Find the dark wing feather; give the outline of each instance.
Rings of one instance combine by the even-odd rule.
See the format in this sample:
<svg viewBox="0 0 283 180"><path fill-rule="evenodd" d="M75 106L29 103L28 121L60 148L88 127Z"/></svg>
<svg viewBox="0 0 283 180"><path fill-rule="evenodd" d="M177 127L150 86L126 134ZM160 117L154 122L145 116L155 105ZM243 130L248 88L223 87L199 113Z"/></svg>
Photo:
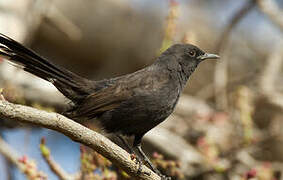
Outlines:
<svg viewBox="0 0 283 180"><path fill-rule="evenodd" d="M121 84L117 84L109 87L104 88L88 96L76 109L74 115L73 113L73 117L84 117L93 118L98 116L105 112L116 108L120 106L121 103L131 97L131 96L130 92L126 89L124 87L123 89Z"/></svg>

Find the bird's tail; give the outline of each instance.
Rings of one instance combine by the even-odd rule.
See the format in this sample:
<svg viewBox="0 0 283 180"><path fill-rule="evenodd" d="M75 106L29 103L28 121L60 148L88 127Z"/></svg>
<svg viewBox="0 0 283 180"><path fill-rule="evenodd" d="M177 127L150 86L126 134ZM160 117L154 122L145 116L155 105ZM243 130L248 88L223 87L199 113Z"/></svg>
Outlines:
<svg viewBox="0 0 283 180"><path fill-rule="evenodd" d="M78 102L88 95L90 90L89 84L87 79L81 77L63 68L53 64L40 56L31 50L25 47L19 43L8 37L0 33L0 56L8 60L17 66L22 68L26 71L48 81L54 84L54 85L61 93L74 102Z"/></svg>

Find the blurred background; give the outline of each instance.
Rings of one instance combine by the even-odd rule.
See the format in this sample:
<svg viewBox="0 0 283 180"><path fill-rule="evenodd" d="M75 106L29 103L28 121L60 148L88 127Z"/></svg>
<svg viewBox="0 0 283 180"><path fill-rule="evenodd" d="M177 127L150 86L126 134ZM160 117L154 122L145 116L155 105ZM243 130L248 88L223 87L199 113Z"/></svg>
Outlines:
<svg viewBox="0 0 283 180"><path fill-rule="evenodd" d="M222 57L219 61L210 60L202 62L191 78L174 113L163 123L148 133L144 139L144 148L162 172L176 179L220 180L224 179L241 180L248 179L271 180L280 180L283 169L283 133L280 128L283 124L282 64L283 56L283 0L115 0L84 0L78 1L60 0L0 0L0 32L26 45L53 62L91 79L99 79L117 76L133 72L151 64L160 53L175 43L191 43L210 53L216 53ZM17 124L0 118L0 180L34 179L38 178L59 179L58 174L50 169L51 164L41 155L49 149L54 162L55 160L71 179L131 179L126 174L99 155L76 143L61 134L49 130L22 124ZM0 87L5 99L11 102L32 106L43 110L61 112L67 108L67 100L50 84L8 64L5 60L0 59Z"/></svg>

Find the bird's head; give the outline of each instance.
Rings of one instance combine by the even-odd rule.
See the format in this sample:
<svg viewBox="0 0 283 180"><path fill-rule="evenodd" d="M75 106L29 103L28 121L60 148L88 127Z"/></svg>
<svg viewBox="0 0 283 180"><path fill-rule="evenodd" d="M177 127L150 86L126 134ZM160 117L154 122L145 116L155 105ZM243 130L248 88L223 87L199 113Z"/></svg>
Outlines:
<svg viewBox="0 0 283 180"><path fill-rule="evenodd" d="M162 54L166 56L164 57L169 57L171 58L166 58L168 63L173 60L174 61L181 65L180 67L182 68L182 73L183 71L188 78L196 68L199 63L207 59L216 59L220 58L218 55L207 53L195 46L190 44L177 44L173 45Z"/></svg>
<svg viewBox="0 0 283 180"><path fill-rule="evenodd" d="M174 54L178 59L186 62L190 62L199 63L204 60L207 59L218 59L219 57L218 55L207 53L202 50L196 46L189 44L175 44L168 49L169 52Z"/></svg>

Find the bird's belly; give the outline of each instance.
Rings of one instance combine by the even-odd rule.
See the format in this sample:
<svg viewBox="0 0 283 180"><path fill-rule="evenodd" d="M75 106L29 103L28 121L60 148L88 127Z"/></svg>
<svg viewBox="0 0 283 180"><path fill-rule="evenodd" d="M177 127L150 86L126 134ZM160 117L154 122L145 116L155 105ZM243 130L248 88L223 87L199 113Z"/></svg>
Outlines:
<svg viewBox="0 0 283 180"><path fill-rule="evenodd" d="M101 122L102 124L108 132L119 132L123 134L129 135L138 134L143 134L145 133L166 119L173 111L180 95L175 95L171 94L168 96L154 96L148 97L150 96L134 98L129 101L125 102L119 107L113 110L109 111L105 113L101 116Z"/></svg>

